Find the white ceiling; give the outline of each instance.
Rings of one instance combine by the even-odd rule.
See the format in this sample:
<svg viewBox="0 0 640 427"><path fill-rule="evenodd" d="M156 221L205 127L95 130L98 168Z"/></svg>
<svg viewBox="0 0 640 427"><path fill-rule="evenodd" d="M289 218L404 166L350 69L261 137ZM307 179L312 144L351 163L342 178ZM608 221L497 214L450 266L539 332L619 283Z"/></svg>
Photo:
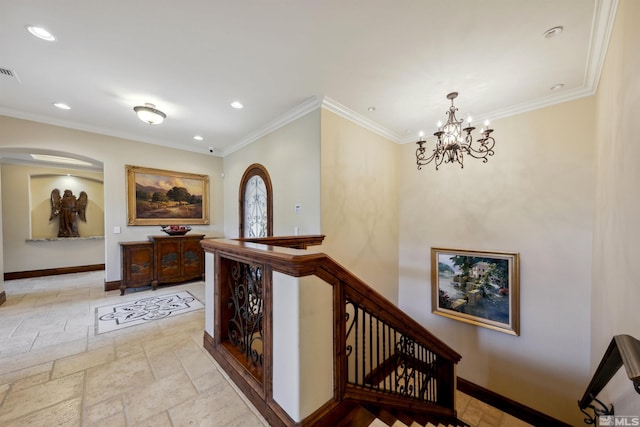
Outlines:
<svg viewBox="0 0 640 427"><path fill-rule="evenodd" d="M11 70L17 78L0 75L0 114L195 151L223 155L320 104L362 123L397 142L415 141L420 130L430 135L450 104L445 94L457 90L460 118L493 119L595 93L617 0L181 0L102 0L0 0L0 68ZM169 116L162 125L150 126L137 119L132 107L150 102ZM53 43L37 39L26 30L27 25L42 25L58 38ZM564 26L563 33L548 39L542 33L554 26ZM52 102L65 102L73 109L66 111L53 107ZM229 106L235 99L245 104L240 111ZM197 133L205 138L201 143L192 139ZM551 91L552 85L565 84L562 89Z"/></svg>

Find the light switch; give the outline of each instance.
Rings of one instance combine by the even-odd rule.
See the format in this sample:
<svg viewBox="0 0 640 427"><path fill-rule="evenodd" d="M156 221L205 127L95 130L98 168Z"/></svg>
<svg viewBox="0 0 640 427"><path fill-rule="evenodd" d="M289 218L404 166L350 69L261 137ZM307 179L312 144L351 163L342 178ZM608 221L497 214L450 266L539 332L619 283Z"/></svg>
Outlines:
<svg viewBox="0 0 640 427"><path fill-rule="evenodd" d="M295 207L295 213L298 214L299 214L301 210L301 206L300 204L296 204Z"/></svg>
<svg viewBox="0 0 640 427"><path fill-rule="evenodd" d="M120 226L114 226L113 230L114 234L119 234L121 233L121 229Z"/></svg>

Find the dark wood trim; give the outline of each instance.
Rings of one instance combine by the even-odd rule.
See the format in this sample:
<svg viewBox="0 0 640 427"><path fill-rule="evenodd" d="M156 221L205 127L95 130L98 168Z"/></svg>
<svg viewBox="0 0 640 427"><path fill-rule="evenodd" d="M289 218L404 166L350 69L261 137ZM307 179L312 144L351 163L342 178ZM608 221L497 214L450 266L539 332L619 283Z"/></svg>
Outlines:
<svg viewBox="0 0 640 427"><path fill-rule="evenodd" d="M326 235L299 235L297 236L286 236L255 238L239 238L234 240L246 242L259 243L267 245L286 247L297 249L305 249L309 246L317 245L321 245Z"/></svg>
<svg viewBox="0 0 640 427"><path fill-rule="evenodd" d="M462 378L458 376L457 381L457 389L462 392L487 404L530 424L537 426L554 427L572 427L570 425L524 405Z"/></svg>
<svg viewBox="0 0 640 427"><path fill-rule="evenodd" d="M294 422L280 406L272 399L268 399L268 404L261 392L249 384L245 376L237 370L236 366L228 360L226 356L215 343L215 339L205 331L203 338L203 346L229 376L234 383L256 408L261 415L266 419L270 426L279 427L284 427L298 425L298 423Z"/></svg>
<svg viewBox="0 0 640 427"><path fill-rule="evenodd" d="M105 264L94 264L90 265L67 267L62 267L47 269L35 270L16 272L4 272L4 281L28 278L39 277L84 272L105 270Z"/></svg>
<svg viewBox="0 0 640 427"><path fill-rule="evenodd" d="M6 294L4 290L1 292L0 293L0 305L1 305L6 302Z"/></svg>
<svg viewBox="0 0 640 427"><path fill-rule="evenodd" d="M121 280L118 280L114 281L105 281L104 284L104 291L110 291L119 290L121 285Z"/></svg>

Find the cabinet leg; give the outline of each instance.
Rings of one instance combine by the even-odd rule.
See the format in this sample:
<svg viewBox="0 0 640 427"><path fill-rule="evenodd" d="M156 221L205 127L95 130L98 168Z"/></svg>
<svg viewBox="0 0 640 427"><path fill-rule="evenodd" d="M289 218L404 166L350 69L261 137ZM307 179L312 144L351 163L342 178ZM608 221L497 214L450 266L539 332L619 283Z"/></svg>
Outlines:
<svg viewBox="0 0 640 427"><path fill-rule="evenodd" d="M159 281L155 280L151 282L152 289L154 292L157 288L158 282Z"/></svg>
<svg viewBox="0 0 640 427"><path fill-rule="evenodd" d="M121 285L119 289L120 289L120 295L123 296L125 292L126 288L126 286L125 285Z"/></svg>

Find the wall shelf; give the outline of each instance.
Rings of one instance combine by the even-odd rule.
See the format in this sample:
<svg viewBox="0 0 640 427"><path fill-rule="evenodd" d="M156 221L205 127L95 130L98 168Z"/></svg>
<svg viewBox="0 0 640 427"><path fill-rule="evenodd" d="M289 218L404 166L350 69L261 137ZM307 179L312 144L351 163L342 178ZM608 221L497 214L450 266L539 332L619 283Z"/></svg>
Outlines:
<svg viewBox="0 0 640 427"><path fill-rule="evenodd" d="M29 242L34 242L57 241L64 241L87 240L104 240L104 236L87 236L85 237L67 237L61 238L63 237L43 238L37 238L27 239L24 241Z"/></svg>

